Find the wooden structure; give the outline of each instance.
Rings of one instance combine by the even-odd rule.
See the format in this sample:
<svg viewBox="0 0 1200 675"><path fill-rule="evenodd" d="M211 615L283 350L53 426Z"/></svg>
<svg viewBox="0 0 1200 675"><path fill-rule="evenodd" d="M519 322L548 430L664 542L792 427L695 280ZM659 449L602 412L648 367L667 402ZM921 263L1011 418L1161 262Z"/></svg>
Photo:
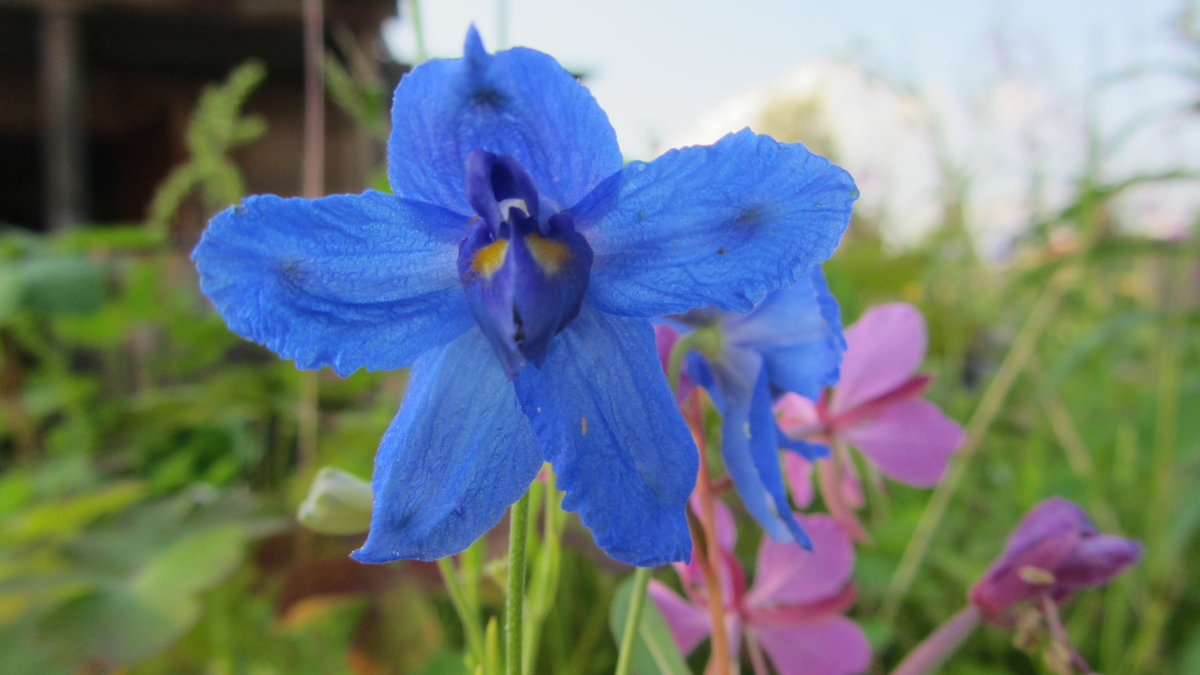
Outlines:
<svg viewBox="0 0 1200 675"><path fill-rule="evenodd" d="M299 194L303 121L303 60L300 0L0 0L0 222L42 230L56 230L82 222L127 222L141 220L155 188L170 169L187 158L182 135L200 90L250 58L257 58L267 66L267 82L250 98L245 109L265 116L269 128L265 136L236 155L252 193ZM382 21L396 12L396 3L388 0L324 0L326 46L335 32L357 47L393 85L404 68L387 64L380 38ZM326 191L360 191L382 160L378 147L345 116L331 109L326 119Z"/></svg>

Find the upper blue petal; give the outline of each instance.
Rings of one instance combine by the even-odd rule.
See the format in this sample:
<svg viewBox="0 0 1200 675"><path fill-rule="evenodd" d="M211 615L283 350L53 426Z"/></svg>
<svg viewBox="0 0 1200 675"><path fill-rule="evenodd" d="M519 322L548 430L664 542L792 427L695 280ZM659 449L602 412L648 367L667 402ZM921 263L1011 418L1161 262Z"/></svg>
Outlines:
<svg viewBox="0 0 1200 675"><path fill-rule="evenodd" d="M608 316L585 305L576 319L555 340L542 368L528 364L515 381L519 399L542 445L545 458L554 465L558 486L566 492L562 508L579 512L583 523L590 528L598 545L614 558L640 567L690 559L691 541L685 514L687 500L694 487L699 463L696 448L677 408L658 359L652 329L648 321Z"/></svg>
<svg viewBox="0 0 1200 675"><path fill-rule="evenodd" d="M795 283L814 265L830 257L848 223L857 190L848 173L798 144L782 144L746 130L725 137L713 145L676 149L649 163L634 162L596 188L583 202L572 208L578 228L588 239L595 254L589 297L603 311L630 316L658 316L710 305L733 311L746 312L768 291Z"/></svg>
<svg viewBox="0 0 1200 675"><path fill-rule="evenodd" d="M714 365L698 357L689 360L689 374L709 392L714 404L722 415L722 456L727 471L747 510L773 539L780 541L794 541L806 548L811 548L811 541L795 518L788 502L779 459L780 438L773 411L770 389L760 355L754 352L735 348L727 350L721 365Z"/></svg>
<svg viewBox="0 0 1200 675"><path fill-rule="evenodd" d="M266 195L252 197L214 217L192 255L200 275L200 286L233 331L269 348L305 369L330 365L342 376L362 367L375 370L408 367L419 354L451 341L473 323L456 273L457 243L465 233L466 217L429 205L372 191L359 195L336 195L313 200Z"/></svg>
<svg viewBox="0 0 1200 675"><path fill-rule="evenodd" d="M620 169L622 161L613 128L591 94L549 55L520 47L491 55L486 52L473 26L467 35L464 58L428 61L404 77L396 90L392 112L393 127L388 146L389 178L395 194L437 204L465 213L473 212L466 200L465 161L472 149L515 157L532 178L542 196L557 202L545 210L549 214L576 203L602 180Z"/></svg>
<svg viewBox="0 0 1200 675"><path fill-rule="evenodd" d="M513 388L480 331L474 328L446 347L424 354L415 364L403 405L384 436L376 460L372 485L374 504L369 535L363 547L352 554L358 561L375 563L404 558L431 560L460 552L498 522L507 507L522 495L543 464L537 440L518 404Z"/></svg>
<svg viewBox="0 0 1200 675"><path fill-rule="evenodd" d="M842 332L838 305L828 288L819 266L814 266L810 274L791 287L770 293L750 314L740 315L726 314L723 319L722 334L728 342L762 354L770 385L777 390L794 392L812 400L818 400L823 388L836 383L842 356L846 346Z"/></svg>

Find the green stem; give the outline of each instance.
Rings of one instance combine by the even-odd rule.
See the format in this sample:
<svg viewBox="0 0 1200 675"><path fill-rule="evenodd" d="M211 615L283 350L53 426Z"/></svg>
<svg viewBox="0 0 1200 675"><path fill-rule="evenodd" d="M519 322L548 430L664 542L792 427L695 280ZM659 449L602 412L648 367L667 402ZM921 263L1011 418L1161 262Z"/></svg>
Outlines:
<svg viewBox="0 0 1200 675"><path fill-rule="evenodd" d="M651 568L638 567L635 573L633 588L620 646L618 660L614 675L629 675L632 659L637 632L640 622L650 576Z"/></svg>
<svg viewBox="0 0 1200 675"><path fill-rule="evenodd" d="M522 672L526 675L532 672L542 633L541 628L550 610L558 582L561 559L561 535L563 518L558 495L554 487L553 474L541 485L543 496L543 533L532 571L527 594L527 610L525 614L524 641L522 659Z"/></svg>
<svg viewBox="0 0 1200 675"><path fill-rule="evenodd" d="M925 557L932 539L939 527L949 505L966 475L970 463L1020 375L1025 369L1043 332L1055 315L1062 300L1076 277L1073 266L1068 266L1046 286L1009 351L982 397L967 426L965 444L952 461L948 474L933 492L908 544L895 573L884 595L880 615L884 623L889 623L895 618L902 600L910 588Z"/></svg>
<svg viewBox="0 0 1200 675"><path fill-rule="evenodd" d="M714 327L701 327L684 334L674 344L668 358L667 377L673 392L678 395L684 359L688 351L694 350L708 356L720 354L722 337L719 330Z"/></svg>
<svg viewBox="0 0 1200 675"><path fill-rule="evenodd" d="M428 59L428 55L421 11L420 6L420 0L410 0L410 12L416 46L416 58L417 64L424 62Z"/></svg>
<svg viewBox="0 0 1200 675"><path fill-rule="evenodd" d="M483 633L478 623L478 615L470 609L451 558L445 557L436 561L449 596L463 626L466 637L468 649L472 657L474 664L485 664L485 641Z"/></svg>
<svg viewBox="0 0 1200 675"><path fill-rule="evenodd" d="M519 675L521 671L521 652L523 611L525 584L525 563L528 534L529 492L527 491L513 506L510 511L510 529L508 583L505 618L506 660L505 671L507 675Z"/></svg>

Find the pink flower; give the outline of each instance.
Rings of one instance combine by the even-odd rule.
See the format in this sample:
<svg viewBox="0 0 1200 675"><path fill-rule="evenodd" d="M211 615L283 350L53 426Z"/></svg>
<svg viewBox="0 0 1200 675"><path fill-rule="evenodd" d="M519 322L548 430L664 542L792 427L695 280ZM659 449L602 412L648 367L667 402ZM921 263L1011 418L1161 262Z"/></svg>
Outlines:
<svg viewBox="0 0 1200 675"><path fill-rule="evenodd" d="M1042 502L1032 509L1010 536L1000 557L970 592L970 601L983 612L985 618L994 623L1007 623L1011 618L1009 610L1020 603L1044 596L1059 604L1079 589L1103 585L1140 558L1142 548L1138 542L1116 536L1099 534L1083 509L1068 500L1055 497Z"/></svg>
<svg viewBox="0 0 1200 675"><path fill-rule="evenodd" d="M850 580L855 553L850 540L835 520L826 516L796 516L814 541L812 553L790 543L779 543L765 536L759 551L755 584L747 590L744 571L732 552L737 534L729 510L717 503L717 537L724 564L721 574L727 636L732 656L738 654L743 636L752 650L764 650L780 675L849 675L866 671L870 660L870 647L859 625L842 615L854 602L855 590ZM677 644L686 655L711 633L708 593L700 566L694 561L686 565L676 564L686 597L681 597L659 581L652 580L648 592L665 619Z"/></svg>
<svg viewBox="0 0 1200 675"><path fill-rule="evenodd" d="M927 488L939 482L946 470L950 455L965 441L962 427L944 415L937 406L920 398L929 383L929 376L916 374L926 352L927 332L923 318L916 308L906 303L889 303L872 308L844 332L847 343L839 383L816 403L794 394L785 394L775 405L781 429L794 439L833 446L832 458L821 468L820 483L830 509L856 537L866 538L851 511L863 504L862 492L854 466L844 446L856 446L883 475L910 485ZM794 453L785 453L786 472L796 503L805 507L812 500L811 477L812 465Z"/></svg>

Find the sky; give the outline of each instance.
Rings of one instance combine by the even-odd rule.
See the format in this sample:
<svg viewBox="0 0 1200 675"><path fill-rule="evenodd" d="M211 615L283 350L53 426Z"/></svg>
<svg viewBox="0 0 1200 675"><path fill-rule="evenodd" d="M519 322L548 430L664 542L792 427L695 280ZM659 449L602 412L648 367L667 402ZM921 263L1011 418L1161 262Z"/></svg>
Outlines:
<svg viewBox="0 0 1200 675"><path fill-rule="evenodd" d="M738 0L734 2L698 2L694 0L609 0L601 3L552 0L441 0L420 5L431 56L459 56L466 25L475 22L489 47L525 45L550 53L568 68L586 74L586 83L609 115L627 158L650 159L663 149L663 144L723 101L777 79L808 60L825 57L852 57L874 72L900 85L944 88L970 96L1003 71L1030 71L1080 93L1097 75L1132 65L1179 59L1182 50L1169 25L1185 0L1008 0L931 0L917 3L874 0L851 2L806 2L798 0ZM414 54L411 25L402 19L389 29L390 41L403 56ZM499 15L507 5L506 37L501 34ZM411 16L403 2L402 17Z"/></svg>
<svg viewBox="0 0 1200 675"><path fill-rule="evenodd" d="M757 111L776 95L819 96L826 106L827 127L839 145L838 159L856 178L864 195L855 209L886 221L885 239L898 246L915 244L939 222L947 182L939 152L944 142L959 169L972 175L966 211L986 250L1000 256L1038 214L1052 213L1069 201L1088 162L1087 125L1094 123L1106 139L1116 137L1123 126L1145 114L1168 111L1105 157L1100 173L1104 180L1195 165L1200 157L1200 128L1195 112L1185 110L1197 100L1197 77L1184 77L1164 66L1197 66L1197 54L1179 38L1175 21L1187 0L961 0L822 2L791 0L686 1L682 0L611 0L587 3L557 0L442 0L421 5L429 56L459 57L466 27L474 21L490 51L519 44L548 52L583 79L613 123L625 158L649 160L672 146L712 142L724 134L756 123ZM1190 226L1200 204L1193 182L1133 189L1117 202L1133 229L1155 236L1174 237ZM391 47L405 61L416 55L408 0L400 1L401 19L384 28ZM1154 71L1102 88L1095 86L1103 77L1139 69ZM912 106L941 126L934 132L909 120Z"/></svg>

